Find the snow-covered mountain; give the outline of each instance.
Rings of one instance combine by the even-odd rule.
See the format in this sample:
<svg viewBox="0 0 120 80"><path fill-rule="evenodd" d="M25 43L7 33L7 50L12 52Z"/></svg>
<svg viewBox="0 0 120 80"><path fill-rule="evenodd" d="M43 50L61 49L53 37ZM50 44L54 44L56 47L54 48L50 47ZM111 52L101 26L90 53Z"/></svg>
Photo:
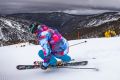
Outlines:
<svg viewBox="0 0 120 80"><path fill-rule="evenodd" d="M117 21L120 17L120 14L117 12L112 12L110 13L105 13L93 16L92 18L88 20L88 24L86 25L87 27L92 26L97 26L103 24L107 22L113 21Z"/></svg>
<svg viewBox="0 0 120 80"><path fill-rule="evenodd" d="M10 46L0 47L0 80L120 80L120 75L119 77L120 71L120 63L119 65L120 56L119 51L120 53L120 37L115 37L113 38L95 38L87 39L73 40L69 41L69 44L72 45L86 40L88 42L86 43L85 43L70 47L70 51L69 54L71 57L77 61L84 60L88 60L89 62L87 66L76 66L79 67L88 68L95 67L99 68L99 71L89 70L85 70L79 69L81 70L71 69L49 69L46 71L40 69L28 70L20 71L16 69L16 65L21 64L34 64L32 63L36 60L41 60L38 56L38 51L42 48L38 45L31 45L27 43L21 45L25 45L27 46L21 47L20 48L20 44L18 44Z"/></svg>
<svg viewBox="0 0 120 80"><path fill-rule="evenodd" d="M50 13L26 13L16 14L8 15L9 18L9 16L25 19L35 21L39 21L53 27L62 27L67 26L66 24L74 25L70 23L78 24L77 26L81 27L80 26L88 27L97 26L110 21L115 21L119 19L120 17L120 16L119 12L107 12L95 14L87 15L81 14L83 15L73 14L66 13L60 12L54 12Z"/></svg>
<svg viewBox="0 0 120 80"><path fill-rule="evenodd" d="M69 37L74 38L74 39L78 37L78 32L80 33L80 37L83 38L99 37L104 37L104 32L107 30L112 29L110 30L115 30L119 36L120 32L119 33L120 29L120 25L119 20L120 16L119 12L108 12L99 14L92 15L88 15L84 16L86 15L82 16L78 15L78 16L71 19L64 24L63 23L63 28L60 30L64 32L61 33L67 34L65 36L69 38ZM73 34L75 35L72 35Z"/></svg>
<svg viewBox="0 0 120 80"><path fill-rule="evenodd" d="M87 15L83 17L85 18L80 17L82 16L77 16L77 17L70 20L69 19L69 23L68 21L67 23L69 26L71 22L74 23L75 23L75 24L77 28L88 27L98 26L108 22L115 21L116 21L120 18L120 14L117 12L108 12L104 13L92 15L87 16ZM68 26L66 24L63 26ZM73 26L75 25L71 25ZM81 20L81 18L82 18L82 19Z"/></svg>
<svg viewBox="0 0 120 80"><path fill-rule="evenodd" d="M15 43L26 41L33 40L35 39L32 34L29 33L28 30L29 25L33 22L38 22L43 23L53 28L59 29L58 30L63 36L69 40L73 39L77 39L78 37L78 31L80 34L80 38L91 38L100 37L104 37L104 32L109 29L115 30L118 36L120 33L120 16L119 12L108 12L96 14L88 15L78 15L65 13L59 12L53 12L51 13L23 13L15 14L5 15L0 17L0 44L2 45L6 45L17 42Z"/></svg>
<svg viewBox="0 0 120 80"><path fill-rule="evenodd" d="M29 22L21 19L21 20L20 22L20 18L18 22L16 18L16 20L7 18L5 17L0 17L0 39L3 43L4 45L5 40L7 42L8 41L9 42L10 40L11 44L13 43L17 43L18 42L19 43L21 41L25 41L32 40L34 38L28 31L28 26Z"/></svg>

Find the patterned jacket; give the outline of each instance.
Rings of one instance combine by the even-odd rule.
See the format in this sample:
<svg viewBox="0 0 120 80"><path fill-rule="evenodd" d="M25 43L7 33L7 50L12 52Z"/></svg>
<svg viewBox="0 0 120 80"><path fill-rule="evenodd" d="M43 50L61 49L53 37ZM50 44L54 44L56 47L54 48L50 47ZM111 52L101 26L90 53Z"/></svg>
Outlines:
<svg viewBox="0 0 120 80"><path fill-rule="evenodd" d="M37 31L36 31L39 44L42 46L45 58L44 57L44 61L45 63L49 62L50 59L53 54L55 56L58 57L62 56L68 53L68 48L69 46L67 40L63 37L61 35L57 30L52 30L54 29L49 28L45 25L39 25L40 27L39 26Z"/></svg>

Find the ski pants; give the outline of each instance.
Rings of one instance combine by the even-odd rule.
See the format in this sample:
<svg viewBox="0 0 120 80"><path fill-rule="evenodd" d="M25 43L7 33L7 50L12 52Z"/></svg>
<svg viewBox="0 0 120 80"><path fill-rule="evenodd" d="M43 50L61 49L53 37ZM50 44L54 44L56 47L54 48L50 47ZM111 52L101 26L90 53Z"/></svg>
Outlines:
<svg viewBox="0 0 120 80"><path fill-rule="evenodd" d="M62 56L59 57L51 54L52 55L48 64L51 65L56 65L57 63L57 59L56 58L60 59L64 62L68 62L71 61L71 57L66 54ZM44 56L45 58L43 51L41 49L38 53L39 57L41 57L44 61Z"/></svg>

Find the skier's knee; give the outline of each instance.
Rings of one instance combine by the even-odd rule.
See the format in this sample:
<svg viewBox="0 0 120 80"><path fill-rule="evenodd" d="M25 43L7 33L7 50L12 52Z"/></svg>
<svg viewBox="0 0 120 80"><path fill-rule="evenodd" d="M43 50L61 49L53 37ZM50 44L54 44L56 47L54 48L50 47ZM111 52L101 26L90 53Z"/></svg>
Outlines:
<svg viewBox="0 0 120 80"><path fill-rule="evenodd" d="M44 54L43 50L40 50L38 53L39 57L42 57L40 58L44 59Z"/></svg>
<svg viewBox="0 0 120 80"><path fill-rule="evenodd" d="M61 58L63 62L67 62L71 61L71 57L67 55L65 55Z"/></svg>

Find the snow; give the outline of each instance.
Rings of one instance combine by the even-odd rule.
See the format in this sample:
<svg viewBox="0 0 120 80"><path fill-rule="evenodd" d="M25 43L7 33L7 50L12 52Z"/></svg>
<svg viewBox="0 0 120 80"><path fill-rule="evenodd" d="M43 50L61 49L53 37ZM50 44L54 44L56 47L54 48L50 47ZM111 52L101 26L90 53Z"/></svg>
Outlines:
<svg viewBox="0 0 120 80"><path fill-rule="evenodd" d="M88 43L84 43L74 46L70 47L70 50L69 55L76 60L88 60L89 62L90 63L86 66L76 66L79 67L95 67L99 68L99 71L90 70L86 70L66 69L49 69L46 71L40 69L28 70L20 71L16 69L16 65L21 64L34 64L32 63L36 60L41 60L38 56L38 52L41 48L41 46L37 45L29 45L28 43L24 43L25 47L20 47L20 44L17 45L8 46L0 47L0 80L120 80L120 75L119 77L120 71L120 63L119 65L120 57L120 53L119 55L120 49L120 37L115 37L113 38L95 38L87 39L73 40L69 41L70 45L71 45L82 42L86 40L87 42ZM21 44L22 45L24 44L23 43Z"/></svg>
<svg viewBox="0 0 120 80"><path fill-rule="evenodd" d="M107 22L114 21L116 21L120 18L118 17L116 18L114 18L106 20L102 20L98 23L94 26L97 26Z"/></svg>
<svg viewBox="0 0 120 80"><path fill-rule="evenodd" d="M1 26L0 28L0 38L1 40L4 36L1 30Z"/></svg>
<svg viewBox="0 0 120 80"><path fill-rule="evenodd" d="M97 26L98 26L104 23L112 21L116 21L120 18L118 17L112 17L114 18L108 17L107 19L103 20L99 20L99 21L95 19L91 21L86 25L89 26L94 26L92 25Z"/></svg>
<svg viewBox="0 0 120 80"><path fill-rule="evenodd" d="M4 22L4 24L5 24L12 28L15 28L20 31L25 32L25 30L23 29L21 29L21 27L20 23L10 19L4 18L0 18L0 21Z"/></svg>
<svg viewBox="0 0 120 80"><path fill-rule="evenodd" d="M0 18L1 22L2 21L7 25L13 28L15 28L11 23L11 21L7 20L4 18Z"/></svg>

